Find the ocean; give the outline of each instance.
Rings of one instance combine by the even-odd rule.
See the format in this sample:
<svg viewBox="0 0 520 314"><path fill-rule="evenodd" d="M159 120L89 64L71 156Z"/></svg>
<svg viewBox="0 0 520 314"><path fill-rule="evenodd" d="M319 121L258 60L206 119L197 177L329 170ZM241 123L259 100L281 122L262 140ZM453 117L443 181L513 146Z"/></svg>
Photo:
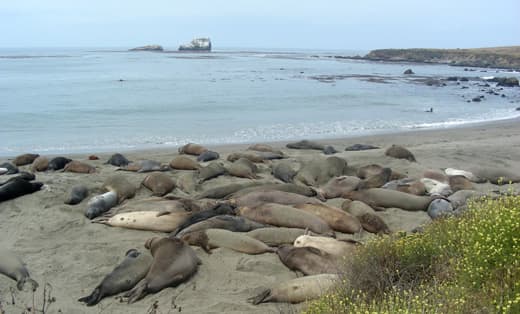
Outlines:
<svg viewBox="0 0 520 314"><path fill-rule="evenodd" d="M85 49L0 49L0 156L11 156L28 152L55 154L105 152L172 147L191 142L206 144L246 143L303 139L321 139L385 133L423 128L442 128L471 123L520 117L520 88L497 88L494 83L487 84L480 78L492 76L520 76L520 74L488 69L454 67L443 65L388 63L346 59L341 57L366 53L362 51L298 51L259 49L253 50L238 49L218 50L210 53L130 52L124 50L84 48ZM449 76L467 77L468 81L446 81ZM402 75L408 67L414 71L415 75ZM476 102L470 100L483 95L482 101ZM432 107L433 113L424 112Z"/></svg>

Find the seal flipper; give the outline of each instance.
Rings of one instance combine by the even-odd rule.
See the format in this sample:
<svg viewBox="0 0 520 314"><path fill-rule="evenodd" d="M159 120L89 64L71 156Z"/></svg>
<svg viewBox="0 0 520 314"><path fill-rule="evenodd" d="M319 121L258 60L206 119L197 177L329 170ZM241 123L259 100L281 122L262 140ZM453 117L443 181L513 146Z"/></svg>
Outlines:
<svg viewBox="0 0 520 314"><path fill-rule="evenodd" d="M94 289L94 291L88 296L83 297L77 300L80 302L82 302L86 303L87 306L92 306L97 304L102 298L100 287L99 286Z"/></svg>
<svg viewBox="0 0 520 314"><path fill-rule="evenodd" d="M255 297L248 298L247 301L255 305L257 305L261 303L270 301L272 296L271 293L271 289L267 289L265 290Z"/></svg>
<svg viewBox="0 0 520 314"><path fill-rule="evenodd" d="M128 298L128 304L134 303L139 300L141 299L148 294L147 290L148 286L148 283L146 279L142 279L139 283L137 283L135 287L123 296Z"/></svg>
<svg viewBox="0 0 520 314"><path fill-rule="evenodd" d="M22 291L26 283L32 284L31 285L31 291L35 292L39 285L37 282L29 277L22 277L24 278L19 278L21 279L17 281L17 289L20 291Z"/></svg>

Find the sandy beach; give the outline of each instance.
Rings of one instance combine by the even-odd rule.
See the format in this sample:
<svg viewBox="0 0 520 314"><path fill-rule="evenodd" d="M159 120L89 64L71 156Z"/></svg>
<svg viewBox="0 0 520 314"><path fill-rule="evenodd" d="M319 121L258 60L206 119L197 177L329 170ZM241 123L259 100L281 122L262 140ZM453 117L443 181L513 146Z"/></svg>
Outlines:
<svg viewBox="0 0 520 314"><path fill-rule="evenodd" d="M50 305L48 313L149 313L155 304L157 313L289 313L299 311L304 304L296 305L270 303L254 306L246 300L270 284L297 277L296 273L285 267L274 253L248 255L221 248L215 249L210 256L198 247L193 247L202 263L197 273L188 281L174 288L167 288L130 305L119 301L118 297L107 297L94 307L87 307L76 300L89 294L123 258L126 251L133 248L145 251L144 242L151 237L167 235L162 233L126 229L91 223L83 214L88 200L74 206L64 204L70 188L79 182L90 189L90 197L101 192L101 186L107 177L114 174L116 167L105 164L111 153L96 154L100 160L88 161L88 155L62 155L95 166L98 172L91 174L80 174L64 172L36 172L36 180L44 183L44 188L38 192L0 203L0 245L17 253L24 261L32 276L41 285L35 295L35 304L41 308L44 284L52 286L51 296L56 300ZM413 178L419 178L426 169L493 167L507 168L516 173L520 173L520 121L515 119L448 129L409 131L411 132L319 141L334 146L340 152L334 155L345 159L350 169L374 163L389 167ZM17 292L15 281L0 275L0 313L2 308L8 313L20 313L25 305L32 306L32 293L28 291ZM393 231L410 231L422 224L431 221L426 212L408 212L394 208L378 213ZM166 163L178 155L177 148L149 151L122 152L130 160L151 159ZM295 163L325 156L321 151L286 149L285 143L271 143ZM394 143L407 148L416 156L417 162L387 157L383 152ZM225 175L204 183L203 190L232 182L250 182L251 180L232 177ZM220 153L223 163L229 153L244 150L250 145L228 145L209 148ZM270 161L259 165L261 180L267 182L280 182L271 175ZM476 189L484 192L506 190L511 186L498 186L488 183L474 184ZM357 143L376 145L379 149L355 152L345 151L346 147ZM137 186L148 173L120 172ZM131 203L150 197L151 191L140 187L136 196L125 203ZM178 183L190 171L166 171ZM354 237L361 241L374 236L364 231ZM192 191L181 191L177 188L172 194L192 196ZM344 199L330 199L327 203L339 207ZM27 164L19 169L29 171L31 166ZM0 181L5 181L10 176L2 175ZM512 188L518 190L520 185L513 183ZM0 162L9 161L4 157ZM17 304L12 304L13 297Z"/></svg>

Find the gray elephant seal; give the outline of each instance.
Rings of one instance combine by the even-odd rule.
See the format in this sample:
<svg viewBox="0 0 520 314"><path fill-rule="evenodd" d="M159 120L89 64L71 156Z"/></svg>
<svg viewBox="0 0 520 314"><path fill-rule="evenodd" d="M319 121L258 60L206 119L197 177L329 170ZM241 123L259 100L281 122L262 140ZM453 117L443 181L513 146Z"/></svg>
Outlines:
<svg viewBox="0 0 520 314"><path fill-rule="evenodd" d="M201 184L206 181L217 177L226 173L226 169L221 163L217 162L213 162L208 165L209 166L199 168L198 173L198 183Z"/></svg>
<svg viewBox="0 0 520 314"><path fill-rule="evenodd" d="M314 275L328 273L334 273L338 271L338 266L335 262L335 257L319 249L312 247L295 247L291 245L283 245L278 248L277 253L281 262L290 269L294 271L299 271L306 275Z"/></svg>
<svg viewBox="0 0 520 314"><path fill-rule="evenodd" d="M135 172L142 173L156 171L168 171L169 169L169 165L164 165L159 162L152 160L141 160L136 162L130 163L117 169L118 170L130 171Z"/></svg>
<svg viewBox="0 0 520 314"><path fill-rule="evenodd" d="M239 252L250 254L274 253L275 249L266 245L267 244L241 233L236 233L223 229L204 229L206 230L197 231L185 234L182 236L182 240L185 241L191 245L196 245L202 247L208 254L212 248L227 248Z"/></svg>
<svg viewBox="0 0 520 314"><path fill-rule="evenodd" d="M88 201L87 206L85 210L85 216L90 219L97 217L106 212L116 205L118 200L117 193L112 191L99 195L95 196Z"/></svg>
<svg viewBox="0 0 520 314"><path fill-rule="evenodd" d="M322 150L325 155L329 155L334 154L338 152L333 146L329 145L325 146L324 146L323 150Z"/></svg>
<svg viewBox="0 0 520 314"><path fill-rule="evenodd" d="M150 249L153 260L149 270L144 278L130 291L124 296L128 298L128 303L133 303L141 299L148 294L158 292L164 288L178 285L191 277L197 271L200 261L191 247L181 240L174 238L160 238L156 237L148 240L145 245L146 248Z"/></svg>
<svg viewBox="0 0 520 314"><path fill-rule="evenodd" d="M211 151L210 152L209 150L202 153L197 157L197 161L200 162L205 162L215 160L220 158L220 156L217 152Z"/></svg>
<svg viewBox="0 0 520 314"><path fill-rule="evenodd" d="M221 199L226 197L238 191L254 186L260 185L262 183L254 182L250 182L246 183L233 183L205 190L195 197L198 199L210 198L213 199Z"/></svg>
<svg viewBox="0 0 520 314"><path fill-rule="evenodd" d="M148 175L144 178L141 184L145 187L152 191L152 195L157 196L163 196L171 192L175 188L175 184L173 180L167 175L163 173L159 172L155 172Z"/></svg>
<svg viewBox="0 0 520 314"><path fill-rule="evenodd" d="M146 253L141 253L134 249L127 252L123 261L111 271L112 272L105 276L100 284L94 289L90 295L81 298L77 301L86 303L87 306L92 306L97 304L105 297L114 295L131 289L140 281L144 278L149 270L153 260L150 254Z"/></svg>
<svg viewBox="0 0 520 314"><path fill-rule="evenodd" d="M199 165L196 161L189 158L190 157L182 156L176 156L175 158L171 160L169 164L172 169L181 170L195 170L199 169Z"/></svg>
<svg viewBox="0 0 520 314"><path fill-rule="evenodd" d="M16 254L9 250L0 247L0 273L16 281L17 283L17 289L21 291L26 283L29 283L31 286L31 290L35 292L38 287L38 283L31 278L27 269L22 261Z"/></svg>
<svg viewBox="0 0 520 314"><path fill-rule="evenodd" d="M377 174L371 176L361 181L357 187L359 191L360 190L372 188L379 188L381 187L388 182L389 182L392 174L392 170L389 168L382 168L380 172Z"/></svg>
<svg viewBox="0 0 520 314"><path fill-rule="evenodd" d="M198 156L207 151L208 151L208 149L201 145L196 144L192 143L189 143L179 148L178 151L181 154L186 154Z"/></svg>
<svg viewBox="0 0 520 314"><path fill-rule="evenodd" d="M395 144L386 150L385 155L391 157L399 159L404 159L408 160L412 162L416 162L416 159L414 155L407 149L401 146Z"/></svg>
<svg viewBox="0 0 520 314"><path fill-rule="evenodd" d="M231 175L237 177L252 179L256 179L258 178L256 174L258 170L257 166L252 162L248 159L244 158L240 158L227 167L227 172Z"/></svg>
<svg viewBox="0 0 520 314"><path fill-rule="evenodd" d="M12 164L8 162L6 162L1 164L0 163L0 168L4 168L8 170L3 174L15 174L19 172L19 169L15 166Z"/></svg>
<svg viewBox="0 0 520 314"><path fill-rule="evenodd" d="M232 194L230 198L238 198L246 195L253 192L259 193L260 192L278 191L291 193L298 194L303 196L312 197L319 197L317 190L311 187L298 185L291 183L280 184L276 183L266 184L258 183L249 187L246 187ZM319 199L323 201L325 199Z"/></svg>
<svg viewBox="0 0 520 314"><path fill-rule="evenodd" d="M318 186L327 183L331 178L343 175L347 167L347 163L344 159L337 157L333 156L325 159L321 159L313 160L304 164L295 177L294 180L308 186Z"/></svg>
<svg viewBox="0 0 520 314"><path fill-rule="evenodd" d="M6 183L0 186L0 202L1 202L16 198L24 195L33 193L40 190L44 183L38 182L30 182L22 178L17 177L11 179Z"/></svg>
<svg viewBox="0 0 520 314"><path fill-rule="evenodd" d="M48 166L48 170L52 170L55 171L63 169L66 165L72 161L71 159L64 157L56 157L52 159L51 159Z"/></svg>
<svg viewBox="0 0 520 314"><path fill-rule="evenodd" d="M233 162L241 158L245 158L255 163L262 163L267 160L268 160L282 159L286 157L283 154L279 153L267 152L251 151L247 151L245 152L236 152L228 155L227 160L231 162Z"/></svg>
<svg viewBox="0 0 520 314"><path fill-rule="evenodd" d="M107 191L112 191L117 193L117 202L120 203L127 199L133 198L135 195L137 190L136 186L127 180L124 176L120 175L114 175L107 178L101 187Z"/></svg>
<svg viewBox="0 0 520 314"><path fill-rule="evenodd" d="M345 148L345 151L361 151L366 150L379 149L380 147L375 146L367 144L355 144Z"/></svg>
<svg viewBox="0 0 520 314"><path fill-rule="evenodd" d="M74 186L73 186L66 201L64 202L65 204L74 205L79 203L88 196L89 192L87 187L83 185L76 185Z"/></svg>
<svg viewBox="0 0 520 314"><path fill-rule="evenodd" d="M433 199L432 197L418 196L402 192L378 188L350 192L343 195L344 198L348 198L352 200L358 200L363 202L374 208L388 208L393 207L411 211L420 211L418 210L426 211L430 203Z"/></svg>
<svg viewBox="0 0 520 314"><path fill-rule="evenodd" d="M293 168L290 162L284 161L276 163L272 167L272 175L276 178L286 183L292 183L294 178L297 173Z"/></svg>
<svg viewBox="0 0 520 314"><path fill-rule="evenodd" d="M278 154L282 154L283 153L279 150L275 150L272 146L265 144L255 144L248 147L247 150L250 150L262 152L270 152Z"/></svg>
<svg viewBox="0 0 520 314"><path fill-rule="evenodd" d="M318 143L313 141L305 140L301 140L301 141L289 143L285 146L288 148L293 149L305 149L318 150L322 150L324 149L324 145Z"/></svg>
<svg viewBox="0 0 520 314"><path fill-rule="evenodd" d="M16 157L15 158L12 163L16 166L22 166L27 165L33 163L33 162L36 158L40 156L39 154L33 154L27 153L29 154L23 154Z"/></svg>
<svg viewBox="0 0 520 314"><path fill-rule="evenodd" d="M324 199L328 199L340 197L344 193L356 190L361 181L358 177L350 176L338 176L340 177L335 177L331 179L323 186L318 189L318 194L324 198Z"/></svg>
<svg viewBox="0 0 520 314"><path fill-rule="evenodd" d="M170 234L175 235L182 230L194 224L205 220L215 216L222 215L235 215L235 208L228 204L219 204L209 209L200 211L195 213L191 214L188 219L181 224Z"/></svg>
<svg viewBox="0 0 520 314"><path fill-rule="evenodd" d="M266 227L267 225L255 222L244 217L235 216L229 215L218 215L196 223L189 226L177 233L176 237L181 238L185 234L192 233L190 232L200 231L208 229L223 229L234 232L248 232L257 229Z"/></svg>
<svg viewBox="0 0 520 314"><path fill-rule="evenodd" d="M493 184L502 185L512 183L516 183L520 182L520 174L516 173L512 170L498 167L480 167L472 171L479 179L484 181L488 181Z"/></svg>
<svg viewBox="0 0 520 314"><path fill-rule="evenodd" d="M110 157L106 163L106 164L110 164L114 166L120 167L128 165L130 162L126 157L119 153L115 153Z"/></svg>
<svg viewBox="0 0 520 314"><path fill-rule="evenodd" d="M274 203L288 205L292 205L310 203L321 203L316 199L293 193L280 191L276 190L271 190L265 191L259 190L240 196L234 197L230 199L230 203L237 206L243 206L254 207L260 205L264 203Z"/></svg>
<svg viewBox="0 0 520 314"><path fill-rule="evenodd" d="M38 156L33 162L31 166L31 170L34 172L38 172L45 171L47 170L49 165L49 159L43 156Z"/></svg>

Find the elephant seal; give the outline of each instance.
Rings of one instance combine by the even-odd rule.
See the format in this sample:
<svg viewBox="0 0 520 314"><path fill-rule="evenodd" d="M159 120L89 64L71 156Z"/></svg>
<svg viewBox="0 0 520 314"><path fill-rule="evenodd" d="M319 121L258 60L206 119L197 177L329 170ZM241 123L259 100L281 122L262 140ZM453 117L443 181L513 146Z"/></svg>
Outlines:
<svg viewBox="0 0 520 314"><path fill-rule="evenodd" d="M318 186L327 183L331 178L343 175L345 170L347 166L347 162L343 159L338 157L333 156L325 159L318 159L305 163L294 178L296 182L300 182L304 185L311 186Z"/></svg>
<svg viewBox="0 0 520 314"><path fill-rule="evenodd" d="M253 192L260 193L258 192L278 191L291 193L309 197L316 197L323 201L325 200L319 195L317 190L311 187L298 185L291 183L280 184L276 183L268 183L266 184L258 183L256 184L239 190L231 195L231 198L238 198Z"/></svg>
<svg viewBox="0 0 520 314"><path fill-rule="evenodd" d="M488 181L493 184L501 185L520 182L520 174L516 173L512 170L498 167L480 167L471 171L476 175L479 180L479 182L483 182Z"/></svg>
<svg viewBox="0 0 520 314"><path fill-rule="evenodd" d="M375 146L367 144L355 144L345 148L345 151L361 151L366 150L379 149L380 147Z"/></svg>
<svg viewBox="0 0 520 314"><path fill-rule="evenodd" d="M221 247L248 254L260 254L269 252L274 253L275 249L256 239L249 237L245 234L237 233L223 229L206 229L204 230L191 232L183 235L181 239L191 245L201 246L207 253L210 253L211 249Z"/></svg>
<svg viewBox="0 0 520 314"><path fill-rule="evenodd" d="M29 154L23 154L16 157L15 158L12 163L16 166L22 166L27 165L33 163L34 160L40 156L39 154L33 154L27 153Z"/></svg>
<svg viewBox="0 0 520 314"><path fill-rule="evenodd" d="M260 185L262 183L254 182L247 183L233 183L205 190L195 197L198 199L210 198L213 199L221 199L226 197L238 191L254 186Z"/></svg>
<svg viewBox="0 0 520 314"><path fill-rule="evenodd" d="M94 196L88 201L87 206L85 210L85 216L90 219L92 219L106 212L117 204L117 192L111 191L103 194Z"/></svg>
<svg viewBox="0 0 520 314"><path fill-rule="evenodd" d="M252 179L258 179L258 175L257 177L256 173L258 170L257 166L252 162L248 159L244 158L240 158L234 162L228 167L227 168L227 172L231 175L237 177Z"/></svg>
<svg viewBox="0 0 520 314"><path fill-rule="evenodd" d="M484 193L473 190L460 190L447 197L449 198L448 199L451 203L454 209L457 209L461 207L466 205L467 201L471 199L476 199L485 197L487 195Z"/></svg>
<svg viewBox="0 0 520 314"><path fill-rule="evenodd" d="M343 258L352 255L356 249L357 245L357 242L335 240L334 238L319 236L303 235L297 238L294 242L294 247L313 247L323 251L331 255L339 258Z"/></svg>
<svg viewBox="0 0 520 314"><path fill-rule="evenodd" d="M338 265L334 262L335 258L329 254L319 249L312 247L295 247L291 245L283 245L278 248L277 253L281 262L291 270L303 272L302 273L307 276L328 273L335 273L339 271Z"/></svg>
<svg viewBox="0 0 520 314"><path fill-rule="evenodd" d="M385 155L394 158L401 159L405 159L411 162L416 162L416 159L414 155L407 149L399 145L397 145L393 144L392 146L388 148L385 152Z"/></svg>
<svg viewBox="0 0 520 314"><path fill-rule="evenodd" d="M136 162L130 163L117 169L117 170L121 170L142 173L156 171L168 171L169 169L169 165L164 165L157 161L151 160L141 160Z"/></svg>
<svg viewBox="0 0 520 314"><path fill-rule="evenodd" d="M79 203L88 196L89 192L88 188L86 186L82 185L74 185L71 190L68 197L64 203L67 204L71 205L75 205Z"/></svg>
<svg viewBox="0 0 520 314"><path fill-rule="evenodd" d="M107 191L112 191L117 193L117 203L122 203L124 200L132 198L135 196L137 188L122 175L114 175L107 178L101 187Z"/></svg>
<svg viewBox="0 0 520 314"><path fill-rule="evenodd" d="M238 210L239 215L260 223L283 227L298 228L307 228L316 233L334 236L334 233L330 226L323 220L315 215L314 215L303 210L284 205L270 203L266 203L255 208L245 207L239 207Z"/></svg>
<svg viewBox="0 0 520 314"><path fill-rule="evenodd" d="M486 181L484 180L483 180L474 174L472 172L458 169L450 168L446 168L444 171L447 176L450 176L461 175L467 178L471 181L477 183L482 183Z"/></svg>
<svg viewBox="0 0 520 314"><path fill-rule="evenodd" d="M316 199L293 193L274 190L265 191L259 190L246 194L242 196L234 197L230 199L230 203L237 206L243 206L254 207L260 205L264 203L274 203L286 205L290 205L310 203L321 203Z"/></svg>
<svg viewBox="0 0 520 314"><path fill-rule="evenodd" d="M255 144L248 147L247 150L250 150L262 152L269 152L279 154L284 154L279 150L275 150L272 146L265 144Z"/></svg>
<svg viewBox="0 0 520 314"><path fill-rule="evenodd" d="M398 184L396 190L399 191L415 195L422 196L427 194L426 188L425 184L420 181L414 180L412 181L407 182L409 183L404 183Z"/></svg>
<svg viewBox="0 0 520 314"><path fill-rule="evenodd" d="M140 252L135 249L132 249L127 252L123 261L118 265L107 275L103 279L99 285L94 289L90 295L78 299L79 302L83 302L88 306L92 306L97 304L105 297L115 295L119 293L127 291L131 289L140 281L144 278L149 270L153 260L150 254Z"/></svg>
<svg viewBox="0 0 520 314"><path fill-rule="evenodd" d="M456 176L449 176L448 181L452 191L455 192L461 190L470 190L474 189L472 182L464 176L458 175Z"/></svg>
<svg viewBox="0 0 520 314"><path fill-rule="evenodd" d="M326 147L325 146L316 142L307 140L300 140L302 141L294 142L286 144L286 147L292 149L304 149L319 150L324 151L322 150Z"/></svg>
<svg viewBox="0 0 520 314"><path fill-rule="evenodd" d="M12 177L5 181L1 183L0 182L0 186L4 185L11 182L19 179L27 181L31 181L35 179L35 174L23 171L18 173L20 174L18 176Z"/></svg>
<svg viewBox="0 0 520 314"><path fill-rule="evenodd" d="M325 199L328 199L340 197L344 193L349 192L357 189L361 181L358 177L350 176L341 176L335 177L330 179L326 184L317 189L319 195Z"/></svg>
<svg viewBox="0 0 520 314"><path fill-rule="evenodd" d="M276 178L286 183L292 183L294 178L297 173L292 167L290 162L283 161L277 163L272 166L272 175Z"/></svg>
<svg viewBox="0 0 520 314"><path fill-rule="evenodd" d="M209 166L199 168L198 171L198 183L201 184L206 181L217 177L226 173L226 169L221 163L217 162L213 162L208 165Z"/></svg>
<svg viewBox="0 0 520 314"><path fill-rule="evenodd" d="M95 167L94 167L90 165L79 161L74 161L74 160L68 163L67 163L63 169L64 172L82 173L86 174L95 173L96 171Z"/></svg>
<svg viewBox="0 0 520 314"><path fill-rule="evenodd" d="M394 207L409 211L426 211L428 206L433 198L425 196L418 196L402 192L378 188L369 189L360 191L354 191L344 194L343 197L353 200L358 200L363 202L376 209L381 208L387 208Z"/></svg>
<svg viewBox="0 0 520 314"><path fill-rule="evenodd" d="M277 246L285 244L292 244L298 236L306 234L307 230L300 228L276 227L263 227L250 231L246 233L247 235L265 243L270 246Z"/></svg>
<svg viewBox="0 0 520 314"><path fill-rule="evenodd" d="M255 222L244 217L235 216L229 215L218 215L199 222L193 224L185 228L178 232L175 236L181 238L185 234L197 231L201 231L207 229L223 229L234 232L248 232L257 229L266 227L267 225ZM174 235L172 233L170 236Z"/></svg>
<svg viewBox="0 0 520 314"><path fill-rule="evenodd" d="M334 147L330 145L326 145L326 147L325 145L322 151L325 155L329 155L334 154L338 152Z"/></svg>
<svg viewBox="0 0 520 314"><path fill-rule="evenodd" d="M258 295L247 300L249 302L255 305L266 302L281 302L298 303L318 298L330 292L340 283L340 279L339 275L333 274L318 274L320 275L307 276L290 280L276 284L264 290Z"/></svg>
<svg viewBox="0 0 520 314"><path fill-rule="evenodd" d="M92 220L93 223L100 223L114 227L118 227L130 229L164 232L171 232L177 228L188 219L190 214L186 212L150 211L135 211L133 212L118 213L111 217L103 216Z"/></svg>
<svg viewBox="0 0 520 314"><path fill-rule="evenodd" d="M429 216L433 219L437 219L441 217L444 217L452 215L454 213L453 208L451 202L445 199L436 199L432 201L428 207L427 212Z"/></svg>
<svg viewBox="0 0 520 314"><path fill-rule="evenodd" d="M15 166L12 164L8 162L7 162L0 164L0 168L4 168L8 170L2 174L15 174L19 172L19 169Z"/></svg>
<svg viewBox="0 0 520 314"><path fill-rule="evenodd" d="M33 193L40 190L44 184L40 182L30 182L22 178L16 177L8 180L8 182L0 186L0 202L10 200L24 195Z"/></svg>
<svg viewBox="0 0 520 314"><path fill-rule="evenodd" d="M228 155L227 160L231 162L233 162L241 158L245 158L250 160L251 162L258 163L262 163L266 161L267 160L271 160L282 159L286 157L281 153L265 152L251 151L247 151L245 152L236 152Z"/></svg>
<svg viewBox="0 0 520 314"><path fill-rule="evenodd" d="M352 234L357 233L361 231L362 227L358 219L350 214L346 212L336 208L323 204L298 204L293 207L314 215L320 218L324 221L334 230L339 232Z"/></svg>
<svg viewBox="0 0 520 314"><path fill-rule="evenodd" d="M449 184L437 181L433 179L425 178L423 178L419 181L424 184L426 192L431 195L436 195L447 196L452 194L453 192Z"/></svg>
<svg viewBox="0 0 520 314"><path fill-rule="evenodd" d="M363 229L371 233L380 234L390 234L390 230L388 226L382 218L378 216L372 208L366 204L360 201L354 201L346 200L342 205L342 209L356 217L362 225Z"/></svg>
<svg viewBox="0 0 520 314"><path fill-rule="evenodd" d="M119 167L127 166L130 162L126 157L119 153L116 153L112 155L105 164L108 164Z"/></svg>
<svg viewBox="0 0 520 314"><path fill-rule="evenodd" d="M150 250L153 257L153 261L147 274L134 288L125 295L128 299L128 303L133 303L141 299L149 293L156 293L164 288L174 286L183 282L192 276L197 271L198 266L201 262L192 249L180 239L162 238L155 237L147 240L145 247Z"/></svg>
<svg viewBox="0 0 520 314"><path fill-rule="evenodd" d="M17 289L21 291L24 287L26 283L29 283L33 292L39 287L38 283L30 277L29 273L23 262L16 254L9 250L0 247L0 273L16 281L17 283Z"/></svg>
<svg viewBox="0 0 520 314"><path fill-rule="evenodd" d="M38 156L33 162L31 166L31 170L34 172L38 172L45 171L47 170L49 165L49 159L43 156Z"/></svg>
<svg viewBox="0 0 520 314"><path fill-rule="evenodd" d="M0 175L2 175L8 172L8 169L6 168L0 167Z"/></svg>
<svg viewBox="0 0 520 314"><path fill-rule="evenodd" d="M189 143L179 148L178 151L181 154L186 154L198 156L207 151L209 150L205 147L204 146L192 143Z"/></svg>
<svg viewBox="0 0 520 314"><path fill-rule="evenodd" d="M358 168L356 175L360 178L362 179L366 179L370 177L378 174L382 171L383 167L377 164L368 164L370 165L363 166Z"/></svg>
<svg viewBox="0 0 520 314"><path fill-rule="evenodd" d="M427 178L435 180L443 183L447 183L448 182L448 178L444 173L434 170L426 170L423 174L423 178Z"/></svg>
<svg viewBox="0 0 520 314"><path fill-rule="evenodd" d="M152 196L163 196L171 192L175 188L175 184L173 180L167 175L163 173L159 172L155 172L150 174L145 177L141 184L145 187L152 191Z"/></svg>
<svg viewBox="0 0 520 314"><path fill-rule="evenodd" d="M206 162L218 159L220 158L220 156L217 152L211 151L210 152L209 150L202 153L197 157L197 161L200 162Z"/></svg>
<svg viewBox="0 0 520 314"><path fill-rule="evenodd" d="M176 156L175 158L171 160L169 164L172 169L181 170L198 170L200 166L197 162L185 156Z"/></svg>
<svg viewBox="0 0 520 314"><path fill-rule="evenodd" d="M51 159L48 166L48 170L52 170L55 171L63 169L66 165L72 161L71 159L64 157L56 157L52 159Z"/></svg>
<svg viewBox="0 0 520 314"><path fill-rule="evenodd" d="M200 211L196 213L191 214L185 221L172 231L173 236L177 234L177 233L191 225L218 215L235 215L235 208L228 204L219 204L209 209Z"/></svg>
<svg viewBox="0 0 520 314"><path fill-rule="evenodd" d="M380 172L367 178L362 180L357 187L358 190L360 190L372 188L379 188L381 187L388 182L389 182L392 174L392 169L388 168L382 168Z"/></svg>

